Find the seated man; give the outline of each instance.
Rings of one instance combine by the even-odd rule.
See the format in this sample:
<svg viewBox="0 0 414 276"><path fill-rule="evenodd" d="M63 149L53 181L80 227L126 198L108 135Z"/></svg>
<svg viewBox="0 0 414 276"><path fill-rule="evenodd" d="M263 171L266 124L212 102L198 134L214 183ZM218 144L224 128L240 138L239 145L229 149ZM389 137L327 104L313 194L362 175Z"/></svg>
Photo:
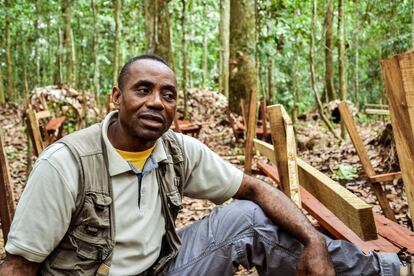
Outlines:
<svg viewBox="0 0 414 276"><path fill-rule="evenodd" d="M6 244L7 256L0 269L0 275L233 275L240 264L248 268L255 266L260 275L307 275L392 275L399 274L399 260L396 254L376 253L365 255L350 243L328 239L317 232L293 202L277 189L243 173L223 160L196 139L171 132L169 128L175 115L177 94L175 75L166 63L157 56L145 55L133 58L123 66L118 79L118 85L112 89L113 101L118 110L107 115L103 122L69 135L47 148L37 160L19 203ZM238 199L225 207L215 208L209 216L176 232L174 222L180 207L182 195L208 199L219 204L232 197Z"/></svg>

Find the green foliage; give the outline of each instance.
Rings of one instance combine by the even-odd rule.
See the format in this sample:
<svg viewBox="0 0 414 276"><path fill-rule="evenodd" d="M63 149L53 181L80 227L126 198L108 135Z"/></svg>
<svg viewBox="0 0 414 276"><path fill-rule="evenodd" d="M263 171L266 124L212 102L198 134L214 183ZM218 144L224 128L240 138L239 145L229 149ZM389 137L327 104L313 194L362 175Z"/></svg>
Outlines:
<svg viewBox="0 0 414 276"><path fill-rule="evenodd" d="M340 164L333 177L338 180L352 180L358 177L357 173L357 169L351 165L345 164Z"/></svg>
<svg viewBox="0 0 414 276"><path fill-rule="evenodd" d="M230 148L226 154L227 156L242 155L244 154L244 152L243 148L237 147L238 146L231 148Z"/></svg>
<svg viewBox="0 0 414 276"><path fill-rule="evenodd" d="M284 104L289 109L296 105L301 113L315 106L311 92L308 56L312 1L292 0L257 0L257 27L256 61L258 68L258 88L262 97L267 98L268 81L268 65L270 59L272 66L272 101ZM375 1L347 1L345 9L346 17L345 21L348 95L351 100L358 101L358 107L365 101L375 103L384 98L379 62L381 58L409 50L412 46L412 10L413 4L411 0L390 1L379 0ZM8 15L12 19L11 32L12 57L14 62L13 72L17 96L24 98L26 82L29 90L38 87L52 84L59 80L58 66L59 62L58 55L64 53L61 44L63 37L63 20L61 12L61 1L43 0L18 0L10 1L12 7L5 9L5 0L0 0L0 32L2 36L0 43L0 68L3 73L4 83L7 83L7 69L5 59L5 19ZM192 1L186 0L186 21L188 68L188 87L218 88L220 1L214 0ZM93 15L90 0L78 0L73 2L71 22L74 36L76 89L92 91L94 70L93 43ZM105 95L111 91L114 30L113 1L105 0L94 0L97 10L97 32L99 36L98 48L100 95ZM144 0L122 0L120 59L122 64L135 55L145 53L146 47L144 8ZM326 5L326 1L319 1L315 39L315 64L317 89L322 96L324 90L324 44L323 23ZM181 30L182 0L169 1L172 23L172 41L174 57L174 67L180 84L182 68ZM203 54L205 41L207 41L207 81L203 81ZM337 47L337 0L335 4L334 27L334 43ZM62 65L61 77L66 75L65 58L63 54ZM337 48L333 49L335 67L337 63ZM358 72L355 59L357 52L359 55ZM359 87L358 96L356 82L357 76ZM334 83L338 87L338 80L335 76ZM337 67L333 72L337 76Z"/></svg>

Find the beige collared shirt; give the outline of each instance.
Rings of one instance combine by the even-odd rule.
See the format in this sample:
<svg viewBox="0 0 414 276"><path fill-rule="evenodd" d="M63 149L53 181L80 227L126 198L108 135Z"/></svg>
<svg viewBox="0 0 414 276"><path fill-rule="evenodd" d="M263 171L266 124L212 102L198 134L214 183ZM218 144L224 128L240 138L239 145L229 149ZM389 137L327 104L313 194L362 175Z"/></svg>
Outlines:
<svg viewBox="0 0 414 276"><path fill-rule="evenodd" d="M78 170L74 159L66 147L57 143L45 150L36 162L26 187L19 202L6 245L6 251L12 254L20 255L31 261L42 262L53 250L64 236L69 226L72 214L76 209L75 203L78 191ZM107 131L111 117L117 113L111 113L104 119L103 128L103 136L107 149L109 164L109 171L113 185L113 195L115 211L115 236L116 244L114 249L110 275L131 275L138 274L151 266L159 256L162 237L165 232L165 223L161 211L161 204L155 170L145 171L142 181L140 206L138 206L138 184L136 175L131 172L131 167L116 151L108 140ZM181 134L177 134L184 148L185 154L184 194L194 198L205 198L219 204L233 196L239 188L243 176L242 172L226 162L196 139ZM167 158L162 143L157 142L150 159L155 164Z"/></svg>

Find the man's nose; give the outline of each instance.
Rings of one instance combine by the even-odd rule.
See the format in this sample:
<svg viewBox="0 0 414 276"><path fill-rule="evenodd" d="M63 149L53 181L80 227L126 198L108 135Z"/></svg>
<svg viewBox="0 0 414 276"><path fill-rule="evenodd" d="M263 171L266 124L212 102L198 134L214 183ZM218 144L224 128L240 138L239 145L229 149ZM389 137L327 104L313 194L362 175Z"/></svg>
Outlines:
<svg viewBox="0 0 414 276"><path fill-rule="evenodd" d="M164 105L162 99L161 92L159 91L152 91L154 92L150 94L150 98L147 101L147 105L150 107L160 109L164 109Z"/></svg>

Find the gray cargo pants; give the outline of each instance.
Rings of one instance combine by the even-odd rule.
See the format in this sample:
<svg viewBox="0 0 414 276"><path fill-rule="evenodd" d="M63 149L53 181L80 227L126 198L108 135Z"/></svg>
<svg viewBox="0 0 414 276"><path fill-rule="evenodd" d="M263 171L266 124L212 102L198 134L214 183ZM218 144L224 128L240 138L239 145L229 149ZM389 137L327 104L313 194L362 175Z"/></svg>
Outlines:
<svg viewBox="0 0 414 276"><path fill-rule="evenodd" d="M220 208L215 208L209 216L178 231L183 243L179 253L175 260L171 262L165 275L178 275L183 276L204 275L220 276L233 275L240 264L249 269L255 266L260 275L294 275L298 256L301 252L302 246L298 241L291 237L268 219L259 206L250 201L242 200L237 200L227 206ZM330 252L337 275L399 275L399 260L396 254L390 253L380 253L372 252L366 255L353 245L348 242L326 238L329 252Z"/></svg>

